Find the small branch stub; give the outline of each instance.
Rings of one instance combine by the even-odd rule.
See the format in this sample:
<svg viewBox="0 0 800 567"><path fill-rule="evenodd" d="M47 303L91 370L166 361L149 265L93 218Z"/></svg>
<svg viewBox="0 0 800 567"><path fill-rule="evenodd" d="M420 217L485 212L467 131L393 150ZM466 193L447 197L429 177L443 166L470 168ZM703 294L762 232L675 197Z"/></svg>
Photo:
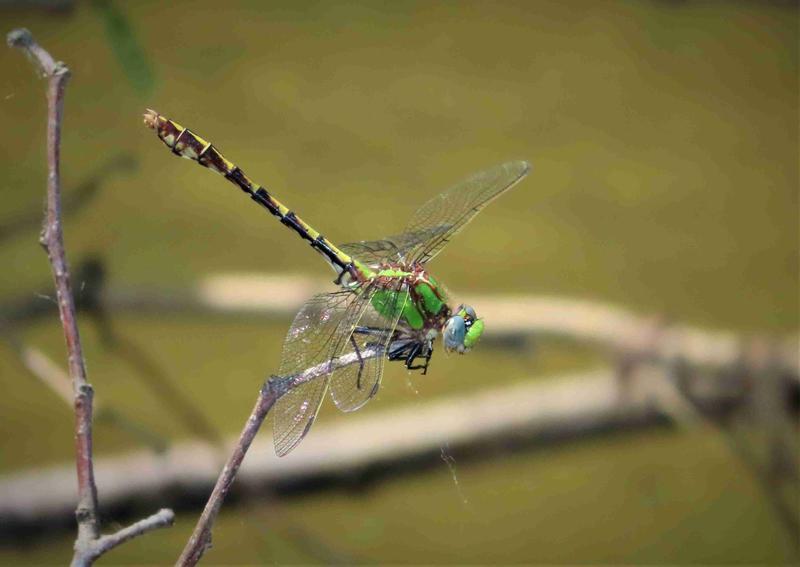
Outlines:
<svg viewBox="0 0 800 567"><path fill-rule="evenodd" d="M173 511L169 509L161 509L156 513L147 518L140 520L129 526L121 529L113 534L103 536L92 542L86 554L92 561L121 544L147 532L172 525L175 517Z"/></svg>

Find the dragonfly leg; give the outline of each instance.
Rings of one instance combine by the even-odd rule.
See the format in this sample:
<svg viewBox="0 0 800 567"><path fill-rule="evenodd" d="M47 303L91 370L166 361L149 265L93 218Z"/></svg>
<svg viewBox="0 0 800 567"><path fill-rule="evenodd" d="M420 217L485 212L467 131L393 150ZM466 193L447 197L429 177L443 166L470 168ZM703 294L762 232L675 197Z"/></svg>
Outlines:
<svg viewBox="0 0 800 567"><path fill-rule="evenodd" d="M377 327L367 326L356 326L353 331L355 333L364 334L377 335L383 333L383 329Z"/></svg>
<svg viewBox="0 0 800 567"><path fill-rule="evenodd" d="M356 341L353 335L351 333L350 341L353 346L355 352L359 362L359 368L357 378L357 389L361 390L362 387L361 380L364 367L364 361L361 355L360 350Z"/></svg>
<svg viewBox="0 0 800 567"><path fill-rule="evenodd" d="M423 343L417 343L407 356L406 365L407 369L411 370L420 369L422 370L422 375L426 375L430 360L432 356L433 348L431 343L426 345ZM414 365L414 361L418 358L424 358L424 363L422 364ZM420 351L424 351L424 353L420 355Z"/></svg>
<svg viewBox="0 0 800 567"><path fill-rule="evenodd" d="M422 349L422 345L419 343L414 343L410 348L406 356L405 363L406 361L406 367L410 370L416 368L412 366L414 361L419 355L420 350Z"/></svg>
<svg viewBox="0 0 800 567"><path fill-rule="evenodd" d="M402 344L393 343L388 351L387 356L390 361L405 360L406 356L407 346L406 344Z"/></svg>
<svg viewBox="0 0 800 567"><path fill-rule="evenodd" d="M406 360L409 352L413 347L417 343L410 339L399 339L391 342L387 353L387 357L390 361L401 360Z"/></svg>

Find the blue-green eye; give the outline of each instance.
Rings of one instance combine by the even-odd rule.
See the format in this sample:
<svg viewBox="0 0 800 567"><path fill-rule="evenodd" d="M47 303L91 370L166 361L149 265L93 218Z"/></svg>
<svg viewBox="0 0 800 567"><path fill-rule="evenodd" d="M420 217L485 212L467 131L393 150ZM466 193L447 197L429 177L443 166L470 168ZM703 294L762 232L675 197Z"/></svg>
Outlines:
<svg viewBox="0 0 800 567"><path fill-rule="evenodd" d="M467 332L465 320L461 315L454 315L447 320L443 330L443 340L446 351L456 351L460 353L465 352L464 342Z"/></svg>
<svg viewBox="0 0 800 567"><path fill-rule="evenodd" d="M464 339L464 345L467 349L471 349L477 342L480 338L483 332L484 328L484 323L482 319L477 319L472 322L469 328Z"/></svg>
<svg viewBox="0 0 800 567"><path fill-rule="evenodd" d="M455 315L449 318L443 329L444 344L447 351L456 351L463 354L472 348L478 341L483 333L484 327L483 320L477 318L475 310L470 306L462 304L455 310Z"/></svg>

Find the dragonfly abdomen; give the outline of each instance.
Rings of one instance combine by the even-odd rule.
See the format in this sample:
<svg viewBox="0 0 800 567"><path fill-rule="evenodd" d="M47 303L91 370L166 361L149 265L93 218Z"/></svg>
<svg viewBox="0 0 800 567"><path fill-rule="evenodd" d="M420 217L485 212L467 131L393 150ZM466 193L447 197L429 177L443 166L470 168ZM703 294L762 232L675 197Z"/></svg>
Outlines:
<svg viewBox="0 0 800 567"><path fill-rule="evenodd" d="M305 240L329 262L339 274L347 272L355 278L360 277L351 257L339 249L330 241L306 223L273 196L264 188L250 180L240 168L228 160L210 143L179 124L149 109L144 116L145 124L156 131L157 135L174 154L194 161L223 176L241 189L253 200L279 219L281 223L295 231L299 236Z"/></svg>

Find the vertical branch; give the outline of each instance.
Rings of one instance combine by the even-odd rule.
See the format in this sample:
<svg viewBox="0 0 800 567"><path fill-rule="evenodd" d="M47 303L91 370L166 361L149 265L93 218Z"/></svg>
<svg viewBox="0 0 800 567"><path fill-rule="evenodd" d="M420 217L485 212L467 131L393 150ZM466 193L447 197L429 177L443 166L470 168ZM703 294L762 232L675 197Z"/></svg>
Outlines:
<svg viewBox="0 0 800 567"><path fill-rule="evenodd" d="M76 511L78 523L79 540L96 539L99 535L96 488L92 463L92 403L93 391L87 379L65 251L61 221L60 153L61 129L65 88L70 76L70 70L62 63L53 59L50 54L38 45L27 30L13 30L8 36L9 45L23 49L38 66L43 75L48 79L47 92L48 111L47 118L47 163L48 167L46 209L40 239L40 243L48 255L55 286L59 313L63 328L68 356L68 366L73 388L75 415L76 462L78 483L78 505Z"/></svg>
<svg viewBox="0 0 800 567"><path fill-rule="evenodd" d="M63 239L61 219L60 147L65 88L71 74L66 65L56 60L36 42L28 29L16 29L7 35L8 45L23 50L47 80L47 163L48 167L46 209L40 241L47 254L53 275L60 317L64 333L68 356L68 365L74 397L75 421L76 462L78 485L78 501L76 512L78 530L72 565L89 565L102 554L119 544L146 531L171 524L174 516L170 510L164 510L114 534L101 537L98 515L98 500L93 466L92 443L92 412L93 390L87 379Z"/></svg>

